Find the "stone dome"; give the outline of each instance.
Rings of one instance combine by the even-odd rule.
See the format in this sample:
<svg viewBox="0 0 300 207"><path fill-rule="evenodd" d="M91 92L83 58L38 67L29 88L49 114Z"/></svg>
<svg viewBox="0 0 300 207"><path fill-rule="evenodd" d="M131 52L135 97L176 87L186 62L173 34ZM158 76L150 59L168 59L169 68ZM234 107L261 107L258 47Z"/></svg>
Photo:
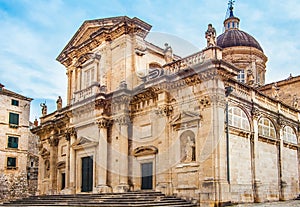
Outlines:
<svg viewBox="0 0 300 207"><path fill-rule="evenodd" d="M225 48L237 46L245 46L257 48L259 50L263 52L263 50L257 40L253 37L247 33L238 29L229 29L231 30L226 30L223 34L219 35L217 39L217 45L222 48Z"/></svg>

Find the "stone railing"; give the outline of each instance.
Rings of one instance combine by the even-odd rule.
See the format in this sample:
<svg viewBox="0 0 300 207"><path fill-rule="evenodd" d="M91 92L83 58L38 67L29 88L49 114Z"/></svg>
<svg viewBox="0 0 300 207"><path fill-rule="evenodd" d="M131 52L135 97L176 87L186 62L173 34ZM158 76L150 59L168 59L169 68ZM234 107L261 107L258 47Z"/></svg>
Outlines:
<svg viewBox="0 0 300 207"><path fill-rule="evenodd" d="M199 52L184 58L174 62L166 65L165 68L167 69L166 72L166 73L171 74L178 72L178 71L186 68L191 67L198 64L202 64L203 63L205 59L205 55L203 51Z"/></svg>
<svg viewBox="0 0 300 207"><path fill-rule="evenodd" d="M99 86L98 84L94 84L82 90L74 92L73 99L73 103L75 103L83 100L93 96L97 94L99 91Z"/></svg>

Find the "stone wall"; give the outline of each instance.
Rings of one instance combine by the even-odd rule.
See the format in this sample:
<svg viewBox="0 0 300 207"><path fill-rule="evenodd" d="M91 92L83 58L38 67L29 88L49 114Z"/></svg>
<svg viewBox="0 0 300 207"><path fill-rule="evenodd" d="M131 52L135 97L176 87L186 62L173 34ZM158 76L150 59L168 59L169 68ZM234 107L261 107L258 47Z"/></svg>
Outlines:
<svg viewBox="0 0 300 207"><path fill-rule="evenodd" d="M12 200L13 199L24 197L29 195L28 192L27 173L25 172L21 172L14 174L4 174L2 171L0 174L0 201Z"/></svg>

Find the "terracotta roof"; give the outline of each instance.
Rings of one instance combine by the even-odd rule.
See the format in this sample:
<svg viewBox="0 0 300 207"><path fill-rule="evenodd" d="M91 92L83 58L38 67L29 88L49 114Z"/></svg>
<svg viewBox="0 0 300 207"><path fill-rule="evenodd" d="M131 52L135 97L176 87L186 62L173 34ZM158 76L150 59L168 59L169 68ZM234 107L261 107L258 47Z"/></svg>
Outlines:
<svg viewBox="0 0 300 207"><path fill-rule="evenodd" d="M27 97L26 97L17 93L14 92L6 89L4 88L3 87L0 91L0 95L4 95L8 96L13 97L24 100L31 101L34 99Z"/></svg>
<svg viewBox="0 0 300 207"><path fill-rule="evenodd" d="M228 30L226 31L217 38L217 45L221 47L221 48L225 48L237 46L247 46L256 48L263 52L263 50L260 45L255 38L250 35L247 33L238 29L234 29L232 30Z"/></svg>

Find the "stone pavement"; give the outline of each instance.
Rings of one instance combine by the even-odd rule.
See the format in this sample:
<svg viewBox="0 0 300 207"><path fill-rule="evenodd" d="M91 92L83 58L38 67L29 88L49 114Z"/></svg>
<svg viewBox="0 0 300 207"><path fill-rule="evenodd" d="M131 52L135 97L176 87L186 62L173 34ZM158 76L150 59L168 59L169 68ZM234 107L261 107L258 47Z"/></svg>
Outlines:
<svg viewBox="0 0 300 207"><path fill-rule="evenodd" d="M241 204L234 206L237 207L300 207L300 200L290 200L292 201L277 202L263 203L247 204Z"/></svg>

